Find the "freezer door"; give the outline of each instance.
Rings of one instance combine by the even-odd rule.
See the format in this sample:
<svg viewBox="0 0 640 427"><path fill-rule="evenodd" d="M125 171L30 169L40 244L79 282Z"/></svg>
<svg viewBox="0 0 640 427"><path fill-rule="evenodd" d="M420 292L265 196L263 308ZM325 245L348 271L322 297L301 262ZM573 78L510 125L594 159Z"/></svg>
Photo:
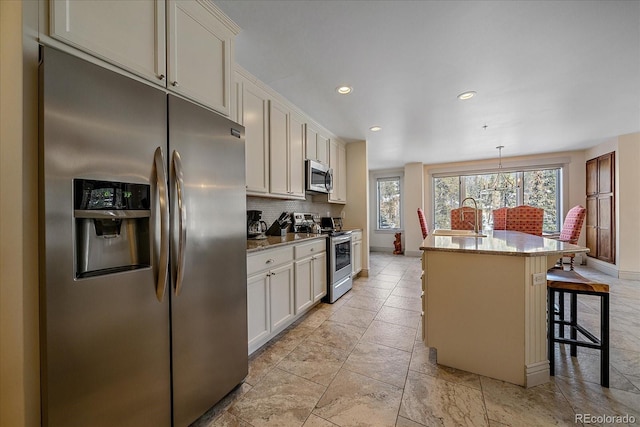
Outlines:
<svg viewBox="0 0 640 427"><path fill-rule="evenodd" d="M187 426L217 402L243 380L248 372L246 278L246 212L244 128L217 114L169 94L169 141L172 224L172 274L171 309L174 426Z"/></svg>
<svg viewBox="0 0 640 427"><path fill-rule="evenodd" d="M93 212L74 212L74 179L127 182L149 187L151 199L139 203L156 205L156 171L154 167L154 149L166 146L166 94L151 87L53 49L43 47L40 71L40 172L41 264L40 269L42 394L43 426L169 426L171 422L169 315L168 297L161 302L156 297L157 254L153 249L153 231L157 222L155 211L137 211L122 219L121 229L97 230L98 225L107 223L114 211L107 209L99 212L103 218L93 222ZM123 268L86 273L80 264L120 265L125 261L130 254L135 268L128 271ZM104 191L97 204L107 208L116 190ZM99 247L101 252L92 252L90 263L79 252L92 246ZM123 239L124 232L136 237L136 241ZM150 254L140 260L137 253ZM119 256L109 256L113 249Z"/></svg>

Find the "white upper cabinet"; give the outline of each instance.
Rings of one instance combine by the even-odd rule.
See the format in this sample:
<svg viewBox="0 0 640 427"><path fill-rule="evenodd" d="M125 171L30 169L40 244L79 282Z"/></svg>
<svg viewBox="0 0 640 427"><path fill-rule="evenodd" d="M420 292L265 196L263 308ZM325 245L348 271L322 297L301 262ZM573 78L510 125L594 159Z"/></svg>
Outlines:
<svg viewBox="0 0 640 427"><path fill-rule="evenodd" d="M281 196L292 199L304 199L305 195L304 188L304 122L301 117L293 113L284 105L274 100L270 100L269 118L270 130L270 163L269 167L270 183L270 195Z"/></svg>
<svg viewBox="0 0 640 427"><path fill-rule="evenodd" d="M231 64L233 60L233 39L240 29L214 5L211 0L137 0L133 1L111 0L92 1L82 0L50 0L49 34L52 38L81 50L200 103L228 116L230 112Z"/></svg>
<svg viewBox="0 0 640 427"><path fill-rule="evenodd" d="M237 114L238 113L237 121L245 127L245 134L246 182L247 194L262 195L269 193L269 105L268 94L256 85L236 73L238 96Z"/></svg>
<svg viewBox="0 0 640 427"><path fill-rule="evenodd" d="M290 113L289 126L289 191L291 195L297 198L305 198L304 175L304 152L305 128L305 119L294 113Z"/></svg>
<svg viewBox="0 0 640 427"><path fill-rule="evenodd" d="M329 161L329 138L323 135L311 125L307 123L306 130L305 153L305 159L314 160L328 165Z"/></svg>
<svg viewBox="0 0 640 427"><path fill-rule="evenodd" d="M269 104L270 144L270 193L276 195L289 196L288 173L288 142L289 120L289 113L288 109L276 101L270 100Z"/></svg>
<svg viewBox="0 0 640 427"><path fill-rule="evenodd" d="M230 95L232 48L234 34L220 20L220 12L208 1L167 0L168 85L174 91L210 107L228 116L230 112Z"/></svg>
<svg viewBox="0 0 640 427"><path fill-rule="evenodd" d="M50 0L50 35L54 38L89 53L148 79L159 83L166 77L165 14L165 1L148 0L128 1L110 0L96 1L62 0Z"/></svg>
<svg viewBox="0 0 640 427"><path fill-rule="evenodd" d="M347 200L346 195L346 150L343 144L331 139L330 143L329 164L333 171L333 192L329 194L328 201L335 203L346 203Z"/></svg>

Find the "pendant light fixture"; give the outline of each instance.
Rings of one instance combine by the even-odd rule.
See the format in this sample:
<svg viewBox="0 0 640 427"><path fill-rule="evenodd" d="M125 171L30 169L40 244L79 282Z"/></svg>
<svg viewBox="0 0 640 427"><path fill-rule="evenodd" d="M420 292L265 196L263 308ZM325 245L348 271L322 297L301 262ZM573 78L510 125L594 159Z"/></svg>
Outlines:
<svg viewBox="0 0 640 427"><path fill-rule="evenodd" d="M499 151L499 160L498 173L492 189L494 191L503 192L512 191L516 186L516 184L512 178L505 174L502 168L501 157L501 152L504 147L505 146L501 145L496 147Z"/></svg>

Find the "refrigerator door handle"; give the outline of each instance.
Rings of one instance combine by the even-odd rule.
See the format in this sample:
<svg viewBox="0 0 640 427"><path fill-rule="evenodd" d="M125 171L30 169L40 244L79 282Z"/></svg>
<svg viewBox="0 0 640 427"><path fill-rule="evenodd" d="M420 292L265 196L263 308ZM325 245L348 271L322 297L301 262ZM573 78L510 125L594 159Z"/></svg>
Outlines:
<svg viewBox="0 0 640 427"><path fill-rule="evenodd" d="M167 287L169 260L169 208L168 199L167 176L164 157L161 147L158 147L154 154L154 159L159 197L160 213L160 256L158 266L158 276L156 286L156 295L158 300L162 302Z"/></svg>
<svg viewBox="0 0 640 427"><path fill-rule="evenodd" d="M181 157L178 151L173 150L172 161L173 166L177 192L177 201L179 213L179 242L177 263L174 295L178 296L182 288L183 279L184 275L185 259L186 254L185 250L186 246L186 223L187 219L186 208L184 201L184 187L183 170L181 162Z"/></svg>

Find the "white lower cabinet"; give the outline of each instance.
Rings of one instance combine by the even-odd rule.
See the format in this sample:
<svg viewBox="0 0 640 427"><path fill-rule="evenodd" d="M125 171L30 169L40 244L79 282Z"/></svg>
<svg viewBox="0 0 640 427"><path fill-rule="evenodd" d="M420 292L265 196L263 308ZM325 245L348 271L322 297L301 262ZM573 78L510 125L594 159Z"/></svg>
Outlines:
<svg viewBox="0 0 640 427"><path fill-rule="evenodd" d="M292 320L294 313L294 309L293 305L294 297L293 264L290 263L283 266L270 270L269 284L270 288L269 300L270 302L270 321L271 331L275 331L282 328Z"/></svg>
<svg viewBox="0 0 640 427"><path fill-rule="evenodd" d="M247 255L247 266L248 352L252 353L270 340L321 299L326 293L326 240L322 238L299 244L261 251Z"/></svg>
<svg viewBox="0 0 640 427"><path fill-rule="evenodd" d="M269 279L268 272L263 273L248 277L247 286L248 325L248 341L249 349L267 340L270 333L269 298Z"/></svg>
<svg viewBox="0 0 640 427"><path fill-rule="evenodd" d="M327 258L326 251L315 256L313 263L313 279L312 283L313 297L313 301L317 302L327 294Z"/></svg>
<svg viewBox="0 0 640 427"><path fill-rule="evenodd" d="M326 279L326 248L324 240L317 243L310 243L296 247L295 276L295 297L296 315L303 312L321 299L326 293L327 286ZM311 252L312 256L304 256Z"/></svg>
<svg viewBox="0 0 640 427"><path fill-rule="evenodd" d="M310 257L295 262L295 299L296 313L302 312L313 304L312 275L313 268L312 265L314 260Z"/></svg>
<svg viewBox="0 0 640 427"><path fill-rule="evenodd" d="M362 270L362 232L358 230L352 232L352 276L359 274Z"/></svg>

